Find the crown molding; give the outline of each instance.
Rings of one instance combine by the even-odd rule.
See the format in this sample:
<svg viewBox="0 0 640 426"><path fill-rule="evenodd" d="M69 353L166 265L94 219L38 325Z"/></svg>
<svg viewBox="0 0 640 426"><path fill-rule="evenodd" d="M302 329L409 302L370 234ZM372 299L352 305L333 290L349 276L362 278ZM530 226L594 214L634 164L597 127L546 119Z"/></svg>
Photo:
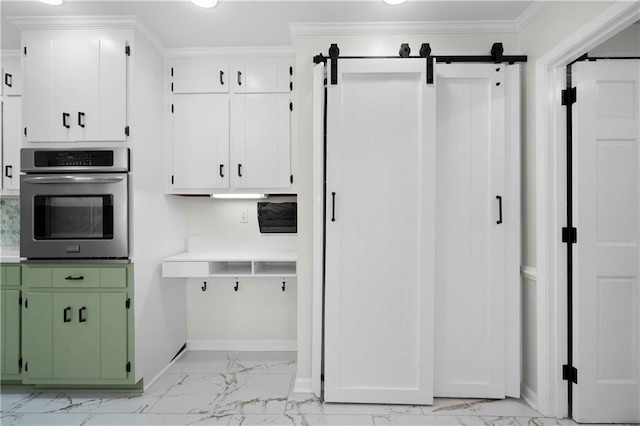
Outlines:
<svg viewBox="0 0 640 426"><path fill-rule="evenodd" d="M358 22L340 23L327 22L323 23L293 23L289 25L292 39L302 36L358 35L404 35L427 34L456 34L501 33L514 33L519 31L517 21L426 21L424 22L370 22L362 23Z"/></svg>
<svg viewBox="0 0 640 426"><path fill-rule="evenodd" d="M11 49L13 50L0 50L0 59L6 60L15 59L19 59L22 57L21 52L20 50L15 50Z"/></svg>
<svg viewBox="0 0 640 426"><path fill-rule="evenodd" d="M224 47L202 48L171 48L165 49L165 58L204 57L245 57L278 56L295 56L295 49L291 46L275 46L257 47Z"/></svg>
<svg viewBox="0 0 640 426"><path fill-rule="evenodd" d="M106 29L130 29L135 31L151 44L151 46L161 53L165 50L161 40L136 16L10 16L6 18L20 30L43 30L66 29L93 29L97 28Z"/></svg>
<svg viewBox="0 0 640 426"><path fill-rule="evenodd" d="M518 32L525 28L549 3L549 0L535 0L522 14L516 21L516 25L518 29Z"/></svg>

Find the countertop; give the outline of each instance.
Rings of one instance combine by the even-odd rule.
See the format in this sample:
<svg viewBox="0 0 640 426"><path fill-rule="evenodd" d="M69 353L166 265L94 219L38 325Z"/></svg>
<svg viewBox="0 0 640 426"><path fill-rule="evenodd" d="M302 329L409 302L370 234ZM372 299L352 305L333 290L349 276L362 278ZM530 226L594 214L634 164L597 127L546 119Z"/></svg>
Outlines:
<svg viewBox="0 0 640 426"><path fill-rule="evenodd" d="M19 247L0 247L0 263L18 263L22 260L19 254Z"/></svg>

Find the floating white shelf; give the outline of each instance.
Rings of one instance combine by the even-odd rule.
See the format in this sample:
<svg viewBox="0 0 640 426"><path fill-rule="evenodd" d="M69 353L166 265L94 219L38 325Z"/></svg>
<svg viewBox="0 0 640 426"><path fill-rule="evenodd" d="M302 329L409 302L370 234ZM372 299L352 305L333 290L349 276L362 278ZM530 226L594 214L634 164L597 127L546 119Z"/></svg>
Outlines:
<svg viewBox="0 0 640 426"><path fill-rule="evenodd" d="M187 252L164 259L162 265L162 277L206 278L213 277L232 277L236 278L247 277L279 277L284 278L296 276L296 266L297 256L295 252L211 252L207 253L201 252Z"/></svg>

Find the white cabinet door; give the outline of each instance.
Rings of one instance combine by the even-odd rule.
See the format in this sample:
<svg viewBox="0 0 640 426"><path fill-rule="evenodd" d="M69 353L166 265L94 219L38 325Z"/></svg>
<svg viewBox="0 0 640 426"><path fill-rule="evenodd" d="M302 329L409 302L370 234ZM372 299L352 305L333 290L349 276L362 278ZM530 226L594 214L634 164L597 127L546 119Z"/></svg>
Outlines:
<svg viewBox="0 0 640 426"><path fill-rule="evenodd" d="M215 94L182 94L173 96L173 159L174 175L173 186L174 190L187 189L221 189L229 187L229 133L229 101L228 96Z"/></svg>
<svg viewBox="0 0 640 426"><path fill-rule="evenodd" d="M7 60L3 59L2 66L2 80L1 84L2 88L1 94L7 96L21 95L21 63L18 57L18 60Z"/></svg>
<svg viewBox="0 0 640 426"><path fill-rule="evenodd" d="M19 190L20 161L19 154L21 143L21 127L22 129L21 117L22 105L20 96L4 96L2 102L2 189L7 190Z"/></svg>
<svg viewBox="0 0 640 426"><path fill-rule="evenodd" d="M324 348L325 400L331 402L347 402L429 404L433 403L435 212L436 152L434 123L428 123L426 117L435 116L435 86L426 84L425 60L401 59L354 59L339 61L337 85L328 84L326 207L325 343Z"/></svg>
<svg viewBox="0 0 640 426"><path fill-rule="evenodd" d="M437 142L436 255L435 396L447 397L504 398L506 369L505 346L506 291L505 280L505 230L514 216L503 216L501 210L505 195L505 64L437 64Z"/></svg>
<svg viewBox="0 0 640 426"><path fill-rule="evenodd" d="M577 89L577 101L574 105L574 169L574 219L578 233L574 262L573 298L574 314L574 365L579 372L573 395L573 417L578 422L640 423L640 137L640 60L615 60L610 61L581 62L574 65L575 85Z"/></svg>
<svg viewBox="0 0 640 426"><path fill-rule="evenodd" d="M292 89L291 83L293 71L291 59L279 59L261 58L263 59L245 60L234 63L231 78L234 93L289 93Z"/></svg>
<svg viewBox="0 0 640 426"><path fill-rule="evenodd" d="M177 94L192 93L225 93L229 92L230 82L231 77L228 71L228 64L225 59L215 58L198 58L176 58L171 60L170 64L172 88L173 93Z"/></svg>
<svg viewBox="0 0 640 426"><path fill-rule="evenodd" d="M291 155L290 128L291 124L290 95L286 94L245 94L231 97L231 182L233 188L256 188L285 189L291 187Z"/></svg>
<svg viewBox="0 0 640 426"><path fill-rule="evenodd" d="M126 41L120 40L79 37L73 38L31 38L27 46L25 90L27 141L31 142L84 141L126 141L125 129L127 122L126 95L126 72L127 63L125 51Z"/></svg>

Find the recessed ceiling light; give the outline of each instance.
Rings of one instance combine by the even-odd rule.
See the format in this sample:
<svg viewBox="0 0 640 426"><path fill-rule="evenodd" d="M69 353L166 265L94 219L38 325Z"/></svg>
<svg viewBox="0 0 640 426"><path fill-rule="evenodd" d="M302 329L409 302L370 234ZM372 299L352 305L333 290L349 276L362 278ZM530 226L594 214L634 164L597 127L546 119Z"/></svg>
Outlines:
<svg viewBox="0 0 640 426"><path fill-rule="evenodd" d="M217 0L190 0L192 3L200 7L205 8L212 8L217 5Z"/></svg>
<svg viewBox="0 0 640 426"><path fill-rule="evenodd" d="M397 5L405 3L408 0L383 0L386 4L393 5Z"/></svg>
<svg viewBox="0 0 640 426"><path fill-rule="evenodd" d="M63 0L39 0L40 2L51 5L56 5L54 6L61 5L63 2Z"/></svg>

